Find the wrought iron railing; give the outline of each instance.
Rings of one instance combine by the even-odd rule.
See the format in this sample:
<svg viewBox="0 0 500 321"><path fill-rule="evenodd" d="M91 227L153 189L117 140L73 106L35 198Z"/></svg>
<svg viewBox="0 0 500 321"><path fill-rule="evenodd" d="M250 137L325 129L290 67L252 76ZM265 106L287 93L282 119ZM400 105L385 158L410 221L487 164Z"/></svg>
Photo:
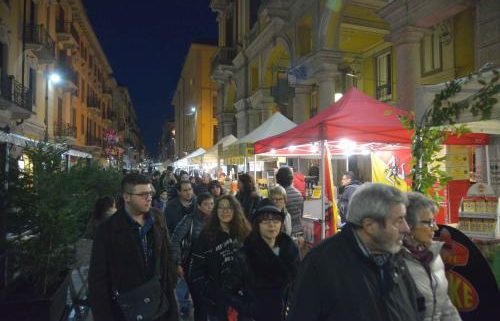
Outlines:
<svg viewBox="0 0 500 321"><path fill-rule="evenodd" d="M54 135L60 137L72 137L76 138L76 127L72 125L69 123L60 123L56 122L55 124L54 122Z"/></svg>
<svg viewBox="0 0 500 321"><path fill-rule="evenodd" d="M8 76L2 73L0 76L0 95L3 99L13 103L22 108L27 110L32 111L32 93L30 89L24 86L16 80L12 75Z"/></svg>
<svg viewBox="0 0 500 321"><path fill-rule="evenodd" d="M37 44L45 47L53 52L55 47L54 40L50 36L46 29L41 25L26 25L24 32L24 38L27 43Z"/></svg>
<svg viewBox="0 0 500 321"><path fill-rule="evenodd" d="M71 34L77 43L79 43L79 35L76 29L71 21L58 21L56 25L56 32L61 33Z"/></svg>

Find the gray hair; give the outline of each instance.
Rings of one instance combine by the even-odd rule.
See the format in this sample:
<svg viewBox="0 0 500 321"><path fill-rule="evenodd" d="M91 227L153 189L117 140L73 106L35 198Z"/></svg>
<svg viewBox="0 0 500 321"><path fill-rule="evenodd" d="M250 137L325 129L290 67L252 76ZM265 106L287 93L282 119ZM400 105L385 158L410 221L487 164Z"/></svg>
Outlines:
<svg viewBox="0 0 500 321"><path fill-rule="evenodd" d="M433 214L438 210L437 206L434 201L433 201L422 194L417 192L409 192L407 194L408 202L406 215L407 215L406 219L409 226L412 230L416 226L417 226L420 220L420 215L423 210L430 210Z"/></svg>
<svg viewBox="0 0 500 321"><path fill-rule="evenodd" d="M274 195L279 195L284 196L284 197L286 201L287 197L286 191L282 186L278 185L275 186L269 190L269 195L270 197Z"/></svg>
<svg viewBox="0 0 500 321"><path fill-rule="evenodd" d="M359 227L365 218L371 218L379 222L384 222L390 212L390 210L393 205L402 204L407 205L408 201L406 195L401 191L391 186L377 183L365 183L358 188L354 193L349 203L348 213L347 221Z"/></svg>

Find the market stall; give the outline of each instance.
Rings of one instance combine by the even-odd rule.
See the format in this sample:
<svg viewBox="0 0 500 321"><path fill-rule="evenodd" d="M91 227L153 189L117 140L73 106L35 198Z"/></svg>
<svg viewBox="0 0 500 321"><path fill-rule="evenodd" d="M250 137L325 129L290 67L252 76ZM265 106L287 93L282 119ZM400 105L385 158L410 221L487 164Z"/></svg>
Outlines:
<svg viewBox="0 0 500 321"><path fill-rule="evenodd" d="M255 178L257 170L263 170L263 168L259 167L255 156L253 143L264 138L276 135L294 128L297 125L279 112L276 112L259 126L245 136L239 139L228 146L224 146L223 154L224 162L227 165L231 164L238 165L243 165L243 171L247 172L252 168ZM248 165L250 161L250 168Z"/></svg>
<svg viewBox="0 0 500 321"><path fill-rule="evenodd" d="M203 148L199 148L194 151L181 159L178 160L173 163L173 166L176 168L184 169L188 170L193 168L193 167L197 168L201 165L192 162L192 159L205 153L207 151Z"/></svg>
<svg viewBox="0 0 500 321"><path fill-rule="evenodd" d="M204 169L210 170L220 166L219 148L230 145L238 140L233 134L226 136L222 138L214 145L204 153L197 156L192 157L191 162L198 164Z"/></svg>
<svg viewBox="0 0 500 321"><path fill-rule="evenodd" d="M298 156L306 154L320 154L323 160L326 148L333 155L373 154L377 152L387 152L404 151L408 154L410 150L411 140L411 133L402 126L398 116L407 115L406 111L399 109L368 96L355 88L351 88L340 100L325 109L309 120L288 131L275 136L260 140L255 143L255 153L266 155ZM446 144L481 145L487 144L488 139L487 135L481 135L467 134L460 137L450 137ZM325 235L325 184L321 184L322 188L321 232L323 239ZM320 178L325 178L325 171L324 166L320 166Z"/></svg>

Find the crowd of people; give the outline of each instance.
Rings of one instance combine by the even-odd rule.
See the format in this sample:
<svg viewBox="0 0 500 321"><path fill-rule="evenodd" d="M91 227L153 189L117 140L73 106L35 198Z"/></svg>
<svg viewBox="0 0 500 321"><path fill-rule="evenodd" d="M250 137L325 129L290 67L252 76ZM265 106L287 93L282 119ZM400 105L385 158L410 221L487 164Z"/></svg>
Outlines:
<svg viewBox="0 0 500 321"><path fill-rule="evenodd" d="M254 178L248 173L239 174L236 194L223 188L218 180L212 180L207 173L194 180L185 172L173 173L173 168L148 176L141 174L127 174L122 181L122 205L117 210L114 202L100 200L85 235L94 240L89 275L89 297L95 321L119 321L174 321L193 318L197 321L238 321L419 320L462 320L448 297L443 263L439 254L441 244L432 240L437 225L434 216L437 210L433 202L419 193L404 193L390 186L370 183L360 184L346 173L345 192L348 196L342 206L343 225L341 231L312 249L303 258L299 249L304 243L301 220L305 198L293 185L292 169L283 166L276 173L277 185L269 190L269 198L262 198L256 189Z"/></svg>

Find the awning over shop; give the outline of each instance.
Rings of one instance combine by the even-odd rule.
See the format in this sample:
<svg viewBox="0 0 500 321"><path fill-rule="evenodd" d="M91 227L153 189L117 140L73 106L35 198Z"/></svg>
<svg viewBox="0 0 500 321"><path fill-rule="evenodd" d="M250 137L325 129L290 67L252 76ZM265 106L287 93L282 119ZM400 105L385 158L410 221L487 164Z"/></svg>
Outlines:
<svg viewBox="0 0 500 321"><path fill-rule="evenodd" d="M292 129L278 135L260 140L255 143L255 153L259 154L285 148L294 149L300 146L309 144L323 140L330 142L337 141L339 146L344 142L354 142L364 144L376 143L395 144L411 144L411 133L403 127L398 117L402 115L407 115L406 111L397 108L368 96L355 88L351 88L339 101L331 105L314 117ZM487 135L467 134L460 137L451 137L447 143L469 145L481 145L486 144L488 139Z"/></svg>
<svg viewBox="0 0 500 321"><path fill-rule="evenodd" d="M18 134L12 133L6 133L0 131L0 142L9 143L23 148L29 145L33 146L39 143L39 141L32 139L26 137ZM62 155L68 155L76 157L85 158L92 158L91 154L81 151L73 149L69 149ZM52 144L62 148L68 148L58 144Z"/></svg>
<svg viewBox="0 0 500 321"><path fill-rule="evenodd" d="M297 125L279 112L276 112L258 127L245 136L239 139L226 148L225 147L223 153L226 164L239 164L243 163L243 157L254 156L254 143L259 140L285 132L297 126Z"/></svg>

